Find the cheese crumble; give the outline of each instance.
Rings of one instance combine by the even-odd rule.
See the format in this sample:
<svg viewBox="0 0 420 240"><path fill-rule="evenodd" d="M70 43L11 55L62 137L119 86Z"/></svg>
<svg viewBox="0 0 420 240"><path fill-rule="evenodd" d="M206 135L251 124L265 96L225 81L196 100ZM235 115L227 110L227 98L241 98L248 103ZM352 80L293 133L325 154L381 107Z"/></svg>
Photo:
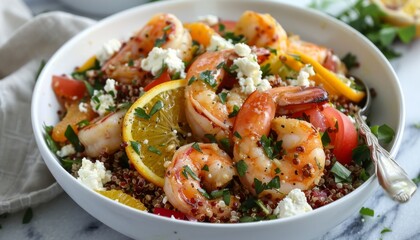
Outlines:
<svg viewBox="0 0 420 240"><path fill-rule="evenodd" d="M111 57L121 48L122 44L119 40L115 39L111 39L103 45L101 49L97 52L96 56L98 60L101 64L102 65Z"/></svg>
<svg viewBox="0 0 420 240"><path fill-rule="evenodd" d="M103 163L97 160L94 164L89 160L83 157L82 161L82 165L78 172L79 177L76 179L86 186L93 190L102 191L100 190L105 190L104 186L103 185L111 180L111 175L112 177L111 171L105 169L105 167Z"/></svg>
<svg viewBox="0 0 420 240"><path fill-rule="evenodd" d="M174 49L163 49L158 47L154 47L147 57L141 61L141 67L143 70L151 72L152 75L156 77L157 75L161 73L162 69L166 66L169 74L172 75L180 72L180 78L185 78L186 75L185 70L185 65L181 58L178 55L178 51Z"/></svg>
<svg viewBox="0 0 420 240"><path fill-rule="evenodd" d="M93 95L91 99L90 104L94 111L100 115L101 116L105 115L109 110L111 108L116 106L114 99L117 97L117 92L116 87L115 89L116 84L115 80L111 79L107 79L104 89L105 90L94 90ZM80 104L79 107L80 109Z"/></svg>
<svg viewBox="0 0 420 240"><path fill-rule="evenodd" d="M275 209L274 208L273 214L278 216L276 217L281 218L283 218L298 215L307 212L312 211L312 210L311 206L307 203L307 200L304 193L299 189L293 189L284 199L280 201Z"/></svg>

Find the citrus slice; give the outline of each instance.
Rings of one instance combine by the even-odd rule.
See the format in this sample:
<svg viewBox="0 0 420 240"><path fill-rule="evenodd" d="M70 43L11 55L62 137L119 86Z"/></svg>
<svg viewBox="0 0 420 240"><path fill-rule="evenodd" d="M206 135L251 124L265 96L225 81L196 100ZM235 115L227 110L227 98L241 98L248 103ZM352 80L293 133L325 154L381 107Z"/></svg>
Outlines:
<svg viewBox="0 0 420 240"><path fill-rule="evenodd" d="M132 105L124 117L123 128L123 139L126 144L126 152L130 161L141 175L148 180L158 186L163 187L165 171L165 162L171 161L174 153L180 146L192 141L189 127L185 118L184 105L184 91L186 84L186 80L177 80L163 83L156 86L149 90Z"/></svg>
<svg viewBox="0 0 420 240"><path fill-rule="evenodd" d="M125 193L120 190L118 190L112 189L114 190L100 191L96 191L99 193L104 196L117 201L125 205L144 211L147 210L147 209L141 201Z"/></svg>
<svg viewBox="0 0 420 240"><path fill-rule="evenodd" d="M416 25L416 36L420 38L420 0L370 0L373 2L386 14L385 20L390 23L397 26L403 26Z"/></svg>

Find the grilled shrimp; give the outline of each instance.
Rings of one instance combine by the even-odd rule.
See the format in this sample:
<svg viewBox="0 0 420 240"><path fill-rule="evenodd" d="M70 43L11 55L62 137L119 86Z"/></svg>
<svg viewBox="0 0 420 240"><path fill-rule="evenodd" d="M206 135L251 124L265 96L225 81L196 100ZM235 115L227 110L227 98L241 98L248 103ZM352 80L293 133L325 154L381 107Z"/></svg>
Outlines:
<svg viewBox="0 0 420 240"><path fill-rule="evenodd" d="M108 77L112 78L122 83L130 84L134 82L142 83L147 73L140 68L141 60L146 57L148 53L152 50L154 46L158 46L162 48L168 48L177 49L179 56L183 61L187 61L191 60L192 56L191 48L192 44L192 40L190 34L183 26L182 22L172 14L157 14L149 20L149 22L134 36L122 47L120 51L106 62L102 68Z"/></svg>
<svg viewBox="0 0 420 240"><path fill-rule="evenodd" d="M292 105L301 107L308 104L320 102L328 97L318 88L284 87L278 87L266 92L256 91L249 96L238 113L233 130L237 135L234 141L234 161L238 164L242 165L242 169L247 169L243 172L238 172L242 183L249 191L255 195L277 201L281 199L294 188L308 189L318 182L323 173L325 158L323 147L319 132L309 123L304 121L282 117L275 118L277 109ZM299 88L302 93L298 92L299 97L291 98ZM274 139L269 138L271 130L275 133ZM270 147L274 153L267 154Z"/></svg>
<svg viewBox="0 0 420 240"><path fill-rule="evenodd" d="M222 50L224 51L211 52L207 52L199 56L193 63L187 73L186 80L196 79L198 80L192 82L187 86L185 91L186 101L186 117L194 135L199 141L206 141L205 135L208 134L214 135L216 139L229 138L230 130L233 125L233 119L228 117L229 113L234 110L228 108L227 105L222 102L216 92L223 80L226 74L225 70L222 68L216 68L220 63L227 62L230 56L234 54L233 50ZM212 79L210 84L208 79Z"/></svg>
<svg viewBox="0 0 420 240"><path fill-rule="evenodd" d="M79 131L78 136L79 140L85 147L85 152L88 157L97 157L103 154L112 154L120 148L122 141L122 120L125 114L126 110L121 110L115 113L111 113L102 118L98 119L94 122Z"/></svg>
<svg viewBox="0 0 420 240"><path fill-rule="evenodd" d="M191 220L203 221L206 220L229 219L233 210L238 207L238 200L229 194L228 199L215 198L210 200L208 194L216 190L222 190L232 179L236 173L230 157L215 144L196 143L197 145L190 144L182 147L175 152L171 164L167 167L165 176L164 191L170 203L177 209L183 213Z"/></svg>
<svg viewBox="0 0 420 240"><path fill-rule="evenodd" d="M287 34L281 26L271 15L267 14L262 14L251 11L247 11L242 14L236 25L234 32L238 35L242 35L247 39L247 44L251 46L264 47L264 48L268 47L280 50L286 51L287 47Z"/></svg>

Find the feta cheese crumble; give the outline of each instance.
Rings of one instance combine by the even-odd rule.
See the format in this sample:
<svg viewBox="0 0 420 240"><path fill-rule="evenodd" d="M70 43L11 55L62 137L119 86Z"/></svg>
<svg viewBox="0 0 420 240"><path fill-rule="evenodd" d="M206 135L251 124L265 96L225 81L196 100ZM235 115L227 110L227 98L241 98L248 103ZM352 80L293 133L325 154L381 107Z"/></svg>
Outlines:
<svg viewBox="0 0 420 240"><path fill-rule="evenodd" d="M114 99L117 97L117 91L115 87L116 84L115 80L111 79L107 79L106 83L104 87L104 90L94 90L93 95L91 99L90 104L94 111L98 113L101 116L105 115L105 113L109 111L109 109L116 106Z"/></svg>
<svg viewBox="0 0 420 240"><path fill-rule="evenodd" d="M101 65L106 62L109 58L113 56L113 54L117 52L121 48L122 44L119 40L115 39L111 39L103 45L101 49L97 52L96 56Z"/></svg>
<svg viewBox="0 0 420 240"><path fill-rule="evenodd" d="M257 62L257 56L252 53L251 49L247 44L239 43L234 46L235 53L241 56L233 61L233 65L237 66L236 73L237 71L237 77L239 80L239 84L243 93L250 94L256 90L265 91L272 88L268 80L262 78L262 72L258 63Z"/></svg>
<svg viewBox="0 0 420 240"><path fill-rule="evenodd" d="M229 41L222 37L217 35L213 35L211 38L210 43L207 48L207 51L213 52L215 51L219 51L229 49L234 49L234 45Z"/></svg>
<svg viewBox="0 0 420 240"><path fill-rule="evenodd" d="M83 102L80 102L78 106L80 112L85 113L88 111L87 107L87 103Z"/></svg>
<svg viewBox="0 0 420 240"><path fill-rule="evenodd" d="M61 157L65 157L76 153L75 149L74 149L73 145L69 144L64 146L60 149L62 150L57 151L57 153L56 154Z"/></svg>
<svg viewBox="0 0 420 240"><path fill-rule="evenodd" d="M312 211L312 210L311 206L307 203L307 200L303 192L299 189L293 189L284 199L280 201L275 209L274 208L273 214L278 216L276 217L281 218L283 218L293 216L307 212Z"/></svg>
<svg viewBox="0 0 420 240"><path fill-rule="evenodd" d="M76 179L86 186L93 190L105 190L104 186L103 185L111 180L111 175L112 177L111 171L105 169L104 164L98 160L97 159L95 163L93 163L89 160L83 157L82 161L82 165L78 172L79 177Z"/></svg>
<svg viewBox="0 0 420 240"><path fill-rule="evenodd" d="M143 70L151 72L152 76L157 76L161 71L164 66L166 66L168 71L171 75L179 72L181 78L185 78L186 75L185 70L185 65L181 58L178 55L178 51L174 49L163 49L158 47L154 47L147 57L141 61L141 67Z"/></svg>
<svg viewBox="0 0 420 240"><path fill-rule="evenodd" d="M296 79L297 80L291 79L289 80L289 84L291 84L293 86L302 86L306 87L313 86L316 84L308 78L315 75L315 73L312 66L313 65L307 64L305 66L301 68Z"/></svg>
<svg viewBox="0 0 420 240"><path fill-rule="evenodd" d="M200 16L199 15L198 20L206 24L211 26L215 25L219 23L219 18L217 16L213 15L206 15L204 16Z"/></svg>

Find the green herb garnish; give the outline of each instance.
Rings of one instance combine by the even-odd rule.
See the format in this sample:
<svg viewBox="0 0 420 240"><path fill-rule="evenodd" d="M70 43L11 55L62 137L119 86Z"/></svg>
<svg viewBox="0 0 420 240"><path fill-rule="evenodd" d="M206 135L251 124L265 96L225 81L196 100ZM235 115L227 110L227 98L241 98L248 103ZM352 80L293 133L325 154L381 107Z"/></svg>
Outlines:
<svg viewBox="0 0 420 240"><path fill-rule="evenodd" d="M140 155L140 151L141 147L140 143L139 143L135 141L130 141L130 145L135 152L139 155Z"/></svg>
<svg viewBox="0 0 420 240"><path fill-rule="evenodd" d="M336 161L332 167L330 171L330 172L334 174L336 183L347 182L351 182L351 176L350 178L351 173L347 168L337 161Z"/></svg>
<svg viewBox="0 0 420 240"><path fill-rule="evenodd" d="M148 151L149 151L158 155L161 155L162 154L160 150L153 146L148 146Z"/></svg>
<svg viewBox="0 0 420 240"><path fill-rule="evenodd" d="M44 125L45 134L44 135L45 140L48 147L55 155L57 153L58 149L57 143L53 140L51 136L53 128L54 127L50 126Z"/></svg>
<svg viewBox="0 0 420 240"><path fill-rule="evenodd" d="M194 178L193 179L197 181L200 180L198 177L192 170L188 165L185 165L183 168L182 173L187 180L189 175L190 177Z"/></svg>
<svg viewBox="0 0 420 240"><path fill-rule="evenodd" d="M209 168L207 164L205 164L202 168L203 171L207 171L208 173L209 169Z"/></svg>
<svg viewBox="0 0 420 240"><path fill-rule="evenodd" d="M198 143L196 142L192 144L192 148L201 153L203 153Z"/></svg>
<svg viewBox="0 0 420 240"><path fill-rule="evenodd" d="M360 214L364 216L368 216L373 217L374 215L374 210L369 208L362 207L359 212Z"/></svg>
<svg viewBox="0 0 420 240"><path fill-rule="evenodd" d="M195 81L198 79L194 76L193 76L189 79L188 84L189 85L190 85Z"/></svg>
<svg viewBox="0 0 420 240"><path fill-rule="evenodd" d="M35 81L37 81L37 79L38 79L41 72L44 67L45 67L46 62L43 58L43 60L41 60L40 66L39 66L37 71L35 75Z"/></svg>
<svg viewBox="0 0 420 240"><path fill-rule="evenodd" d="M384 227L380 233L382 234L390 232L391 232L393 231L389 228L385 227L385 229Z"/></svg>
<svg viewBox="0 0 420 240"><path fill-rule="evenodd" d="M321 136L321 140L324 147L328 146L331 142L330 135L329 137L328 131L323 132L320 134L322 134Z"/></svg>
<svg viewBox="0 0 420 240"><path fill-rule="evenodd" d="M73 146L77 152L82 152L84 151L84 147L80 142L77 134L76 134L71 126L72 125L68 125L66 129L65 134L64 134L67 139Z"/></svg>
<svg viewBox="0 0 420 240"><path fill-rule="evenodd" d="M217 139L216 139L215 135L209 134L205 134L204 137L208 139L210 143L217 143Z"/></svg>
<svg viewBox="0 0 420 240"><path fill-rule="evenodd" d="M240 109L240 107L236 105L233 106L233 111L230 113L229 113L228 117L231 118L236 117Z"/></svg>
<svg viewBox="0 0 420 240"><path fill-rule="evenodd" d="M213 88L214 88L218 85L217 84L216 80L211 70L208 70L201 72L199 76L200 78L200 79Z"/></svg>
<svg viewBox="0 0 420 240"><path fill-rule="evenodd" d="M386 144L390 143L393 139L395 135L395 133L393 129L387 125L385 124L381 125L377 125L373 126L370 128L373 134L377 137L379 142L382 144Z"/></svg>
<svg viewBox="0 0 420 240"><path fill-rule="evenodd" d="M243 160L241 160L237 162L236 165L237 170L238 174L240 177L244 176L248 168L248 167L245 161Z"/></svg>
<svg viewBox="0 0 420 240"><path fill-rule="evenodd" d="M222 104L225 104L226 103L226 99L228 94L227 92L220 92L218 95L219 98Z"/></svg>
<svg viewBox="0 0 420 240"><path fill-rule="evenodd" d="M235 131L233 135L239 139L242 139L241 135L236 131Z"/></svg>

